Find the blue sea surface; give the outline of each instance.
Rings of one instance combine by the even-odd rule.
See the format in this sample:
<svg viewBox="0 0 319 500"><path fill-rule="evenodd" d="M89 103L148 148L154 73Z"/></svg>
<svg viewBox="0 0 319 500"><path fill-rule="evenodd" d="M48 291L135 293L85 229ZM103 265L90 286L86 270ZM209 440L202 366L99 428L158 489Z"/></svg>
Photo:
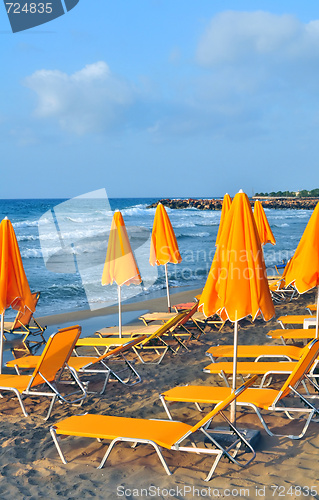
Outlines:
<svg viewBox="0 0 319 500"><path fill-rule="evenodd" d="M165 295L165 278L162 266L153 268L149 263L150 238L155 212L155 208L146 208L157 199L143 198L115 199L94 198L90 199L80 197L75 200L50 199L0 200L0 213L1 219L6 216L11 220L17 237L26 274L32 291L41 291L41 296L37 309L37 317L82 309L93 309L117 303L117 284L102 287L101 279L112 215L115 210L120 210L123 216L140 270L143 281L142 285L122 286L122 300L139 300L148 299L157 294ZM173 290L181 287L201 288L205 283L215 251L215 242L220 219L220 211L190 209L166 209L175 232L183 261L179 265L168 264L170 286ZM274 265L290 258L295 250L312 212L308 210L294 210L264 209L277 242L276 247L268 244L264 248L264 255L269 274L275 274ZM15 312L7 310L6 319L14 316Z"/></svg>

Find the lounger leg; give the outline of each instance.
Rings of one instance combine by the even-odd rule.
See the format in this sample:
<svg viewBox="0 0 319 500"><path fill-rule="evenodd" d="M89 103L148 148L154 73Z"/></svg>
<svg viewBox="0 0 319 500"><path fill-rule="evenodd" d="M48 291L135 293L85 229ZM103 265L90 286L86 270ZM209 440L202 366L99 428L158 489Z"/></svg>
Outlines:
<svg viewBox="0 0 319 500"><path fill-rule="evenodd" d="M149 443L152 444L157 452L157 453L162 464L167 474L168 475L172 475L172 474L169 469L163 456L161 451L159 447L156 443Z"/></svg>
<svg viewBox="0 0 319 500"><path fill-rule="evenodd" d="M117 444L115 443L121 440L116 438L110 444L100 464L97 468L100 469L102 469L115 444Z"/></svg>
<svg viewBox="0 0 319 500"><path fill-rule="evenodd" d="M160 396L160 401L161 401L163 405L167 415L170 420L173 420L172 416L168 408L168 406L165 400L161 394Z"/></svg>
<svg viewBox="0 0 319 500"><path fill-rule="evenodd" d="M203 411L199 404L196 402L195 401L195 405L198 411L201 412Z"/></svg>
<svg viewBox="0 0 319 500"><path fill-rule="evenodd" d="M110 371L109 370L107 374L106 374L104 382L103 387L99 394L102 395L104 392L106 388L107 384L109 380L110 375Z"/></svg>
<svg viewBox="0 0 319 500"><path fill-rule="evenodd" d="M256 406L250 403L246 403L244 404L236 403L241 405L242 406L247 406L253 409L256 413L260 421L268 435L272 437L286 437L294 440L301 439L304 435L307 429L308 428L313 416L316 411L319 412L315 408L310 412L305 424L300 434L298 435L276 434L271 431L266 423L259 410ZM290 409L283 407L282 412L283 410L286 415L289 410L292 411L291 407ZM301 412L304 410L300 409L299 411ZM312 405L309 406L312 407Z"/></svg>
<svg viewBox="0 0 319 500"><path fill-rule="evenodd" d="M52 397L52 399L49 407L48 412L45 418L43 419L46 421L48 420L51 414L53 407L54 404L57 398L57 396L55 393Z"/></svg>
<svg viewBox="0 0 319 500"><path fill-rule="evenodd" d="M14 388L3 388L3 390L6 390L14 392L15 395L17 396L20 406L25 417L27 417L29 416L27 412L23 403L22 398L18 390ZM2 395L1 393L1 397L3 397Z"/></svg>
<svg viewBox="0 0 319 500"><path fill-rule="evenodd" d="M16 394L22 410L24 415L27 417L29 416L28 413L27 413L20 394L17 390Z"/></svg>
<svg viewBox="0 0 319 500"><path fill-rule="evenodd" d="M156 451L161 462L165 470L168 475L172 475L172 474L169 469L163 456L159 447L155 442L147 440L139 440L138 443L143 443L152 445ZM115 444L119 441L132 441L131 439L117 438L115 438L110 444L98 468L99 469L103 468L103 467L113 448Z"/></svg>
<svg viewBox="0 0 319 500"><path fill-rule="evenodd" d="M133 350L143 364L160 364L160 363L164 357L168 349L168 347L164 348L161 356L156 350L156 346L154 346L154 349L159 356L159 358L157 361L151 362L153 361L149 362L144 361L144 360L138 351L135 347L132 347Z"/></svg>
<svg viewBox="0 0 319 500"><path fill-rule="evenodd" d="M230 387L230 385L225 372L222 369L221 372L219 374L221 378L223 378L227 387Z"/></svg>
<svg viewBox="0 0 319 500"><path fill-rule="evenodd" d="M57 438L56 432L54 427L50 427L50 432L56 447L59 455L61 459L64 464L67 464L67 462L63 454L58 441L58 436Z"/></svg>
<svg viewBox="0 0 319 500"><path fill-rule="evenodd" d="M216 457L216 458L207 476L207 477L203 480L207 482L210 481L211 478L214 473L219 462L222 457L223 454L221 450Z"/></svg>

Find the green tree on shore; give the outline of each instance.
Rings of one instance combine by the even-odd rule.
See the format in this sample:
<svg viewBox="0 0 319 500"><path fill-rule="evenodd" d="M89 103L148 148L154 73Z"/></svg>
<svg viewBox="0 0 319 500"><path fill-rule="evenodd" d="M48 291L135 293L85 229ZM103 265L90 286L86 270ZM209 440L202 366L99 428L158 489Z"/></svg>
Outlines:
<svg viewBox="0 0 319 500"><path fill-rule="evenodd" d="M256 197L260 196L261 197L290 197L305 198L310 197L308 198L319 197L319 188L316 188L310 191L304 189L296 192L286 191L281 191L266 193L268 192L262 193L264 192L257 193L256 192L254 196Z"/></svg>

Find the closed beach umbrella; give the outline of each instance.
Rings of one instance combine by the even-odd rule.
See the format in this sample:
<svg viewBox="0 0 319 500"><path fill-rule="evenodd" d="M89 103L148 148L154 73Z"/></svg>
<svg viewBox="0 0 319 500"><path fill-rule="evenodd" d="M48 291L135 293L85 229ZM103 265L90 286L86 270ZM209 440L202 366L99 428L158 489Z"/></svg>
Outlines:
<svg viewBox="0 0 319 500"><path fill-rule="evenodd" d="M34 303L24 269L16 236L11 222L6 218L0 223L0 303L1 325L0 350L0 373L2 373L3 345L4 321L5 310L10 307L16 310L24 311L27 307L30 311L34 312Z"/></svg>
<svg viewBox="0 0 319 500"><path fill-rule="evenodd" d="M224 196L222 206L220 222L217 236L215 245L218 245L221 233L221 232L225 218L231 206L232 201L230 196L227 192Z"/></svg>
<svg viewBox="0 0 319 500"><path fill-rule="evenodd" d="M276 241L271 229L267 218L261 203L259 200L256 200L254 204L254 211L253 213L257 228L261 243L263 245L270 243L275 246Z"/></svg>
<svg viewBox="0 0 319 500"><path fill-rule="evenodd" d="M275 311L269 289L264 259L259 237L249 200L246 194L241 191L235 195L230 209L225 219L222 233L218 244L207 280L200 298L198 309L203 312L206 317L217 314L225 321L229 320L234 323L233 390L236 388L237 356L238 328L238 321L248 316L252 316L253 321L257 316L262 315L264 320L269 320L274 316ZM234 411L231 419L234 419Z"/></svg>
<svg viewBox="0 0 319 500"><path fill-rule="evenodd" d="M319 287L319 202L318 202L310 218L293 256L289 262L289 265L285 274L285 280L286 286L293 285L298 291L301 294L315 287ZM317 298L316 329L316 336L318 339L318 318L319 292Z"/></svg>
<svg viewBox="0 0 319 500"><path fill-rule="evenodd" d="M179 250L176 238L172 225L165 209L163 205L160 202L157 206L155 213L151 238L150 255L149 261L152 266L157 265L164 265L165 267L166 284L168 307L169 312L171 311L168 278L167 265L169 263L177 264L181 262L182 260Z"/></svg>
<svg viewBox="0 0 319 500"><path fill-rule="evenodd" d="M121 309L121 285L140 284L142 280L140 274L131 246L123 218L120 211L116 211L113 216L109 238L107 248L107 252L102 277L102 285L112 284L114 281L118 287L119 321L119 335L121 338L122 332Z"/></svg>

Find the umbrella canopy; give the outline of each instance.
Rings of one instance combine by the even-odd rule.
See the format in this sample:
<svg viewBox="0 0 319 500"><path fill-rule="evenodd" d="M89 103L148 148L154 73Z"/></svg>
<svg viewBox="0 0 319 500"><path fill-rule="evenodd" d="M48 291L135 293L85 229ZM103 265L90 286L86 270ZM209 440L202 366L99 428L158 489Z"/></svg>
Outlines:
<svg viewBox="0 0 319 500"><path fill-rule="evenodd" d="M271 229L265 213L261 203L259 200L256 200L254 204L254 211L253 213L261 243L263 245L270 243L275 246L276 241Z"/></svg>
<svg viewBox="0 0 319 500"><path fill-rule="evenodd" d="M34 302L25 273L16 236L12 224L8 219L3 219L0 225L0 303L1 325L0 352L0 374L2 370L3 346L4 314L7 308L11 307L17 310L23 311L27 308L34 313Z"/></svg>
<svg viewBox="0 0 319 500"><path fill-rule="evenodd" d="M231 206L232 201L230 196L227 192L224 196L223 201L221 213L221 215L219 227L215 245L216 245L219 243L221 232L225 218Z"/></svg>
<svg viewBox="0 0 319 500"><path fill-rule="evenodd" d="M247 195L240 191L235 197L224 223L224 228L211 267L209 274L200 299L199 308L207 317L217 313L224 320L228 319L233 322L237 321L247 316L251 315L254 320L261 313L266 321L275 315L274 307L269 290L264 259L259 237L251 208Z"/></svg>
<svg viewBox="0 0 319 500"><path fill-rule="evenodd" d="M181 262L182 260L179 250L176 238L172 225L165 209L163 205L160 202L157 206L154 218L152 233L151 238L150 257L149 261L152 266L157 265L164 265L165 267L166 283L168 304L168 308L170 312L170 303L168 279L167 266L168 263L172 263L176 264Z"/></svg>
<svg viewBox="0 0 319 500"><path fill-rule="evenodd" d="M236 389L238 320L252 315L253 321L258 315L262 315L265 320L269 320L276 314L269 289L264 259L259 236L248 197L245 193L240 192L235 195L230 209L225 219L223 228L207 280L200 298L198 309L207 317L217 313L224 321L228 319L234 323L234 356L233 389Z"/></svg>
<svg viewBox="0 0 319 500"><path fill-rule="evenodd" d="M285 273L285 280L286 286L290 285L294 285L297 290L301 294L315 287L319 287L319 202L318 202L310 218L293 256L286 267L288 267ZM318 293L317 305L316 337L318 337L318 307L319 295Z"/></svg>
<svg viewBox="0 0 319 500"><path fill-rule="evenodd" d="M121 337L122 324L121 323L121 285L140 284L142 281L140 274L131 246L123 218L120 211L116 211L113 216L109 238L107 248L107 252L101 281L103 286L115 282L118 286L119 314L119 332Z"/></svg>

